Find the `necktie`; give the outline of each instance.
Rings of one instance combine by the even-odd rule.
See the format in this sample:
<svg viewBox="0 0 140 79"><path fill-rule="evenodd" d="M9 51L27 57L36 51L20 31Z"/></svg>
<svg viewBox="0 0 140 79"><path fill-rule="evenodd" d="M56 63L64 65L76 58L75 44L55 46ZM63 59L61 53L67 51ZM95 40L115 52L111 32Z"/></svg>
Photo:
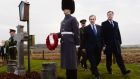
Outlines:
<svg viewBox="0 0 140 79"><path fill-rule="evenodd" d="M93 25L92 24L92 28L95 35L97 34L95 27L97 26Z"/></svg>
<svg viewBox="0 0 140 79"><path fill-rule="evenodd" d="M113 28L114 26L114 24L112 20L110 23L112 26Z"/></svg>

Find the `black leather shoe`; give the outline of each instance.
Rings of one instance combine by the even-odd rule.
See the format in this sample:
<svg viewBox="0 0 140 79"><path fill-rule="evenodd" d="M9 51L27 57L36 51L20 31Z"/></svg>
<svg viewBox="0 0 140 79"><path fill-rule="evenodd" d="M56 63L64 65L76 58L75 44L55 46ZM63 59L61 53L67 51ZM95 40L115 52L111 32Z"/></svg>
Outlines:
<svg viewBox="0 0 140 79"><path fill-rule="evenodd" d="M112 72L108 72L108 74L112 75Z"/></svg>
<svg viewBox="0 0 140 79"><path fill-rule="evenodd" d="M95 79L102 79L100 78L102 77L99 76L95 77Z"/></svg>
<svg viewBox="0 0 140 79"><path fill-rule="evenodd" d="M60 77L56 78L59 79L64 79L66 78Z"/></svg>
<svg viewBox="0 0 140 79"><path fill-rule="evenodd" d="M130 73L132 71L128 70L124 72L123 75L126 75Z"/></svg>

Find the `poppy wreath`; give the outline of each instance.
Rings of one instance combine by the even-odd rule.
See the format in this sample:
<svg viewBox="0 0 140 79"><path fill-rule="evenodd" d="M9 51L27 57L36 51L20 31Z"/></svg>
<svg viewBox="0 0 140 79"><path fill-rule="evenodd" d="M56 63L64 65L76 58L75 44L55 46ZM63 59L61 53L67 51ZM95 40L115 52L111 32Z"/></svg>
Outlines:
<svg viewBox="0 0 140 79"><path fill-rule="evenodd" d="M51 34L47 36L46 43L47 48L50 50L55 50L55 49L58 45L58 35L55 33L51 33ZM50 43L50 39L49 39L51 35L53 36L54 44L52 44Z"/></svg>

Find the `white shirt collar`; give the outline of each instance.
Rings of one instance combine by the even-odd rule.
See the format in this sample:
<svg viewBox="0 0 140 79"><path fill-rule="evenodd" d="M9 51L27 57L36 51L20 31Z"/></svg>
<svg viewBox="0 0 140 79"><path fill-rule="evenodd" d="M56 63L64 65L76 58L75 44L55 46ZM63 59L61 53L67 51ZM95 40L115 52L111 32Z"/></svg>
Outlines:
<svg viewBox="0 0 140 79"><path fill-rule="evenodd" d="M94 24L94 28L96 31L97 32L96 24ZM90 24L92 29L93 29L93 24Z"/></svg>
<svg viewBox="0 0 140 79"><path fill-rule="evenodd" d="M90 24L92 27L93 25L96 26L95 24Z"/></svg>
<svg viewBox="0 0 140 79"><path fill-rule="evenodd" d="M107 20L110 22L108 23L113 23L113 20L109 21L111 20Z"/></svg>

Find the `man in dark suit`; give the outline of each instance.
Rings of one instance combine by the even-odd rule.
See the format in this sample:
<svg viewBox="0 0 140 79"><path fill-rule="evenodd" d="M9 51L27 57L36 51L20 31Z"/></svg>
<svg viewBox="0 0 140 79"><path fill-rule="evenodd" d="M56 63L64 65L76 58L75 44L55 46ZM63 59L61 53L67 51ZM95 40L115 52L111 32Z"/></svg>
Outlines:
<svg viewBox="0 0 140 79"><path fill-rule="evenodd" d="M97 67L100 62L101 58L102 43L102 36L101 38L102 34L101 35L102 31L101 33L101 27L99 25L95 24L96 18L96 16L94 15L93 15L89 16L90 25L89 23L89 25L85 27L84 38L85 38L84 42L85 46L84 44L87 54L87 56L91 65L91 70L92 74L94 74L96 78L97 79L101 79L100 75L98 71L98 68Z"/></svg>
<svg viewBox="0 0 140 79"><path fill-rule="evenodd" d="M108 11L107 14L108 20L103 22L102 21L102 26L103 36L104 42L106 49L105 47L106 59L106 64L107 70L109 74L112 74L112 67L111 69L112 61L112 55L113 53L116 59L116 61L123 75L125 75L131 72L129 71L131 70L126 70L126 68L124 64L123 59L121 55L121 46L122 42L120 33L119 29L118 24L117 22L113 20L114 12L112 11Z"/></svg>

